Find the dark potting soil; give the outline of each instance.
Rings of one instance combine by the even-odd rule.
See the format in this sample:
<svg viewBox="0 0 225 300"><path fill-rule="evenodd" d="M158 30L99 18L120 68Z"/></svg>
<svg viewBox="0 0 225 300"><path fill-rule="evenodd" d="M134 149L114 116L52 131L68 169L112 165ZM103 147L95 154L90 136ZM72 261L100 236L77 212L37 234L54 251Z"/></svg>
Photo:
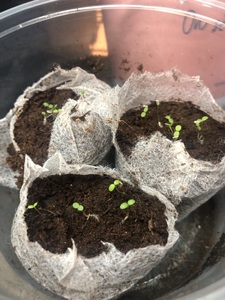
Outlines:
<svg viewBox="0 0 225 300"><path fill-rule="evenodd" d="M209 161L213 163L217 163L220 162L225 153L225 123L220 123L210 117L205 121L201 123L201 130L198 130L194 122L194 121L208 115L197 107L190 103L191 102L182 103L170 100L172 102L161 102L158 107L155 101L148 106L148 110L145 117L141 117L141 113L143 110L143 106L127 111L121 118L117 131L116 138L121 150L125 156L129 156L134 146L140 138L149 137L158 130L160 132L169 139L173 141L173 135L169 127L164 124L169 121L164 117L168 115L174 120L173 131L176 125L181 125L182 127L179 138L184 144L186 149L190 156L198 160ZM158 125L158 121L162 124L162 128Z"/></svg>
<svg viewBox="0 0 225 300"><path fill-rule="evenodd" d="M28 192L28 202L27 206L38 202L37 206L31 209L27 208L25 215L29 239L33 242L37 241L43 248L54 253L64 253L68 247L72 247L71 239L74 239L78 252L85 257L93 257L108 249L102 242L109 242L114 244L117 249L124 253L132 249L144 247L157 244L165 245L168 237L166 218L164 214L165 210L165 205L160 202L156 197L148 195L136 187L132 187L125 182L118 186L113 192L109 192L108 187L115 180L107 176L91 175L55 175L42 179L38 178L33 183ZM136 203L126 209L120 210L120 204L130 199L135 199ZM71 205L76 202L84 206L84 211L79 211Z"/></svg>
<svg viewBox="0 0 225 300"><path fill-rule="evenodd" d="M23 109L16 121L14 131L15 140L21 151L15 151L13 144L10 144L8 148L9 157L7 159L8 164L14 171L18 170L20 174L17 183L18 187L21 186L23 178L23 167L25 154L29 155L34 162L41 165L45 162L47 158L51 132L54 120L54 116L49 114L44 125L44 118L41 112L46 112L46 108L42 105L45 101L49 104L57 104L57 108L61 108L68 98L77 99L80 97L70 90L58 90L54 87L45 91L38 92L34 95L24 104Z"/></svg>

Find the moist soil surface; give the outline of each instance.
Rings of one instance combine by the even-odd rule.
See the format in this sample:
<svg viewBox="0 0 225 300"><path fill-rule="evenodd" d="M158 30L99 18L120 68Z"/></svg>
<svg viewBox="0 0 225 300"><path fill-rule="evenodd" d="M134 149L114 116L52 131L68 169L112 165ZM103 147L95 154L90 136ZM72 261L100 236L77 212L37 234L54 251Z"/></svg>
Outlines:
<svg viewBox="0 0 225 300"><path fill-rule="evenodd" d="M48 147L49 145L51 132L55 116L47 113L46 123L41 112L46 112L47 108L43 106L44 102L55 105L60 109L68 98L78 99L78 96L70 90L58 90L54 87L45 91L38 92L31 97L23 106L23 111L19 115L16 121L14 129L14 134L15 140L21 151L15 151L13 144L10 144L8 148L9 157L7 159L8 164L14 171L18 170L21 176L19 176L17 183L18 187L20 187L23 179L23 167L25 154L29 155L36 164L42 165L46 161L48 154Z"/></svg>
<svg viewBox="0 0 225 300"><path fill-rule="evenodd" d="M173 134L168 126L164 124L169 122L165 117L168 115L174 120L173 131L176 125L181 125L182 127L179 138L184 144L187 151L191 157L198 160L209 161L213 163L217 163L220 162L225 152L225 124L217 122L190 102L183 103L170 100L172 102L161 102L158 106L155 101L148 106L148 110L145 117L141 117L143 106L128 111L121 117L116 136L117 141L123 154L127 157L131 154L133 148L139 139L149 137L157 131L161 132L164 136L173 141ZM203 117L204 116L208 116L207 120L201 123L201 130L198 130L194 121ZM160 121L161 126L158 125Z"/></svg>
<svg viewBox="0 0 225 300"><path fill-rule="evenodd" d="M168 236L166 217L164 216L165 206L154 196L150 196L139 189L131 186L124 182L116 187L111 193L108 189L109 185L113 183L114 179L107 176L91 175L55 175L40 179L36 179L28 191L28 201L27 208L25 214L25 220L28 227L28 234L29 240L33 242L37 241L43 248L53 253L64 253L68 247L72 247L71 239L73 239L78 250L78 253L86 257L94 257L107 250L107 246L101 242L108 242L113 243L117 249L124 253L135 248L140 248L155 244L166 245ZM125 209L120 209L120 204L130 199L135 199L136 203ZM84 206L84 211L79 211L72 206L75 201ZM37 207L29 209L28 205L32 205L37 202Z"/></svg>

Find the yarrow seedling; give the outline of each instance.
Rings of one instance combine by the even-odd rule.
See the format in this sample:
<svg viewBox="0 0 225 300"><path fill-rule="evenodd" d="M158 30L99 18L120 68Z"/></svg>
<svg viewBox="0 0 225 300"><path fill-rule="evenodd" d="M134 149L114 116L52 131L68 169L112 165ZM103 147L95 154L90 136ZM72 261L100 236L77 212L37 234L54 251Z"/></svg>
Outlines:
<svg viewBox="0 0 225 300"><path fill-rule="evenodd" d="M84 97L85 93L85 89L83 87L80 92L81 96Z"/></svg>
<svg viewBox="0 0 225 300"><path fill-rule="evenodd" d="M169 127L170 130L173 134L173 130L172 127L174 123L174 121L171 117L171 116L168 115L164 117L168 120L168 121L169 122L164 124Z"/></svg>
<svg viewBox="0 0 225 300"><path fill-rule="evenodd" d="M122 182L120 180L116 179L117 180L113 180L115 181L111 184L110 184L108 188L109 192L113 192L115 190L116 186L121 185L122 185Z"/></svg>
<svg viewBox="0 0 225 300"><path fill-rule="evenodd" d="M180 134L182 127L181 125L176 125L174 130L173 128L174 122L174 121L171 117L171 116L168 115L164 117L168 120L168 123L165 123L166 126L168 126L173 135L173 138L176 139L180 136Z"/></svg>
<svg viewBox="0 0 225 300"><path fill-rule="evenodd" d="M202 144L204 143L204 139L203 135L202 135L198 132L201 131L202 130L201 125L201 123L205 122L208 118L208 116L204 116L200 119L198 119L194 121L194 122L196 126L198 131L197 137L200 143Z"/></svg>
<svg viewBox="0 0 225 300"><path fill-rule="evenodd" d="M26 208L31 209L36 209L36 207L38 204L38 202L33 203L35 204L28 205L28 207Z"/></svg>
<svg viewBox="0 0 225 300"><path fill-rule="evenodd" d="M173 133L173 138L175 139L179 138L181 129L182 129L182 126L180 125L176 125L175 129Z"/></svg>
<svg viewBox="0 0 225 300"><path fill-rule="evenodd" d="M57 104L50 104L46 102L44 102L43 105L46 109L46 111L42 111L42 115L44 118L44 124L46 123L46 119L50 116L55 116L62 110L58 108Z"/></svg>
<svg viewBox="0 0 225 300"><path fill-rule="evenodd" d="M201 128L201 123L205 122L208 118L208 116L204 116L200 119L198 119L194 121L194 122L196 126L199 131L203 128Z"/></svg>
<svg viewBox="0 0 225 300"><path fill-rule="evenodd" d="M148 111L148 106L147 105L143 105L143 110L141 114L141 116L143 119L146 115Z"/></svg>
<svg viewBox="0 0 225 300"><path fill-rule="evenodd" d="M99 219L98 215L94 214L88 214L88 215L84 213L84 206L77 202L74 202L72 205L73 208L80 212L83 212L83 214L87 219L87 220L91 217L97 220L98 222L99 220Z"/></svg>
<svg viewBox="0 0 225 300"><path fill-rule="evenodd" d="M81 212L82 211L84 210L84 206L78 203L79 202L74 202L72 205L73 208L76 209Z"/></svg>
<svg viewBox="0 0 225 300"><path fill-rule="evenodd" d="M122 210L126 209L130 206L134 205L136 202L134 199L130 199L126 202L121 203L120 208Z"/></svg>

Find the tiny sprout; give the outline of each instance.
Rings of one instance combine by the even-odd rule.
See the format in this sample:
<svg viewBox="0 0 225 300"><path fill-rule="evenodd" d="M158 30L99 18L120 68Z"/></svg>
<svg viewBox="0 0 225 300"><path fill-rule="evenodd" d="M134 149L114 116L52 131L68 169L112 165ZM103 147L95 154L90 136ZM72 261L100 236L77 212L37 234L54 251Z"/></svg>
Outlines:
<svg viewBox="0 0 225 300"><path fill-rule="evenodd" d="M130 199L126 202L124 202L120 205L120 209L122 210L128 208L130 206L134 205L136 201L134 199Z"/></svg>
<svg viewBox="0 0 225 300"><path fill-rule="evenodd" d="M35 204L28 205L28 209L35 209L38 204L38 202L33 203Z"/></svg>
<svg viewBox="0 0 225 300"><path fill-rule="evenodd" d="M85 93L85 89L82 88L80 92L81 96L84 97Z"/></svg>
<svg viewBox="0 0 225 300"><path fill-rule="evenodd" d="M182 126L181 125L177 125L175 128L175 130L173 134L173 138L176 139L180 136L180 132L182 128Z"/></svg>
<svg viewBox="0 0 225 300"><path fill-rule="evenodd" d="M194 122L196 126L199 131L202 129L200 124L208 119L208 116L204 116L200 119L198 119L194 121Z"/></svg>
<svg viewBox="0 0 225 300"><path fill-rule="evenodd" d="M168 126L173 135L173 138L176 139L180 136L180 132L182 128L182 126L180 125L176 125L174 131L173 128L174 121L171 117L171 116L168 115L164 117L168 120L168 123L165 123L166 126Z"/></svg>
<svg viewBox="0 0 225 300"><path fill-rule="evenodd" d="M58 108L57 105L58 104L50 104L46 102L44 102L43 105L46 109L46 112L44 111L41 112L42 116L46 119L47 117L51 115L55 115L59 113L62 110Z"/></svg>
<svg viewBox="0 0 225 300"><path fill-rule="evenodd" d="M115 189L117 185L122 184L122 182L121 181L117 179L116 181L115 179L113 183L109 185L108 190L111 192L115 190L113 189Z"/></svg>
<svg viewBox="0 0 225 300"><path fill-rule="evenodd" d="M48 104L46 101L45 103L44 101L43 106L46 107L50 108L51 104Z"/></svg>
<svg viewBox="0 0 225 300"><path fill-rule="evenodd" d="M147 105L143 105L143 110L141 114L141 116L143 119L146 115L148 111L148 106Z"/></svg>
<svg viewBox="0 0 225 300"><path fill-rule="evenodd" d="M174 123L174 120L170 117L172 116L167 115L167 116L164 117L168 120L169 123L165 123L166 127L167 125L173 134L173 130L172 127Z"/></svg>
<svg viewBox="0 0 225 300"><path fill-rule="evenodd" d="M84 210L84 206L78 203L79 202L74 202L72 205L72 207L78 210L79 211L83 211Z"/></svg>

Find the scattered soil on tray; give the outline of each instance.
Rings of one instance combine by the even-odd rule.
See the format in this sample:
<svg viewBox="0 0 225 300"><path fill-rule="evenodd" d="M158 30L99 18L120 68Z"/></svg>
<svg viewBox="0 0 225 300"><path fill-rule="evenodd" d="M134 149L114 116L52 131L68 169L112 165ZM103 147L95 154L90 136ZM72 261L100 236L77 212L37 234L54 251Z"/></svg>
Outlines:
<svg viewBox="0 0 225 300"><path fill-rule="evenodd" d="M183 103L172 101L170 102L161 102L158 106L155 101L148 106L148 110L145 117L141 117L143 106L127 111L121 118L116 135L116 139L124 155L128 157L130 155L133 148L139 139L149 137L158 130L160 132L169 139L173 141L173 134L168 126L164 124L169 122L165 117L169 115L174 121L173 132L176 125L181 125L182 127L179 138L184 144L190 156L198 160L209 161L213 163L217 163L220 162L225 152L225 124L214 120L198 108L189 102ZM208 116L207 120L201 123L201 130L198 130L194 121L203 117L204 116ZM158 126L160 121L162 127Z"/></svg>
<svg viewBox="0 0 225 300"><path fill-rule="evenodd" d="M165 205L160 202L155 196L150 196L139 189L131 186L124 182L116 187L113 192L109 192L108 188L115 180L107 176L91 175L55 175L41 179L39 178L34 181L28 192L28 199L27 209L25 213L25 218L28 229L28 236L31 242L37 241L43 248L53 253L64 253L68 247L72 247L71 239L74 240L79 253L86 257L93 257L108 249L102 242L109 242L114 244L117 249L124 253L132 249L144 247L157 244L164 245L167 243L168 233L165 213ZM136 203L123 210L119 208L122 203L130 199L135 199ZM75 201L84 206L84 211L79 211L72 206ZM29 209L28 206L37 202L39 202L35 208Z"/></svg>
<svg viewBox="0 0 225 300"><path fill-rule="evenodd" d="M49 115L44 124L44 118L41 112L46 112L46 107L42 106L44 102L55 105L60 109L68 98L78 99L78 96L70 90L58 90L54 87L45 91L38 92L31 97L23 106L23 111L19 115L15 123L14 132L15 140L21 151L15 151L13 144L10 144L8 148L9 157L7 159L8 164L14 171L18 170L20 174L17 183L19 188L21 186L23 178L23 167L25 154L29 155L34 162L41 165L46 161L48 153L48 148L50 140L51 132L55 116Z"/></svg>

